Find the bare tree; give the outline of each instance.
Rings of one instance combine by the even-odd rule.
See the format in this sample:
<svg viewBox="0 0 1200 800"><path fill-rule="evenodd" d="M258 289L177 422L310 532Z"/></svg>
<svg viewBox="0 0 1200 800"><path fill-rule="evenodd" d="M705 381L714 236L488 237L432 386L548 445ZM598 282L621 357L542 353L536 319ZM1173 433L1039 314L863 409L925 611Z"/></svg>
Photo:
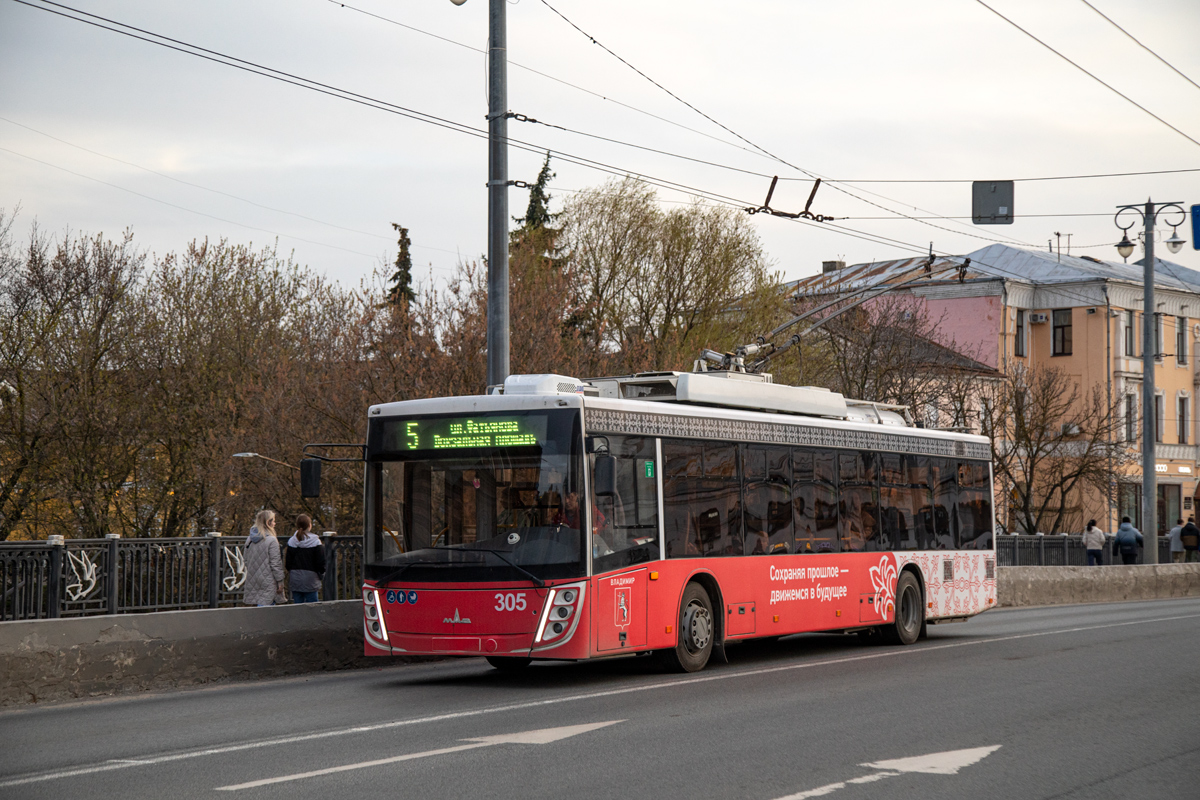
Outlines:
<svg viewBox="0 0 1200 800"><path fill-rule="evenodd" d="M1095 387L1085 394L1061 369L1017 366L1006 375L984 387L981 414L984 434L993 440L993 466L998 492L1009 495L1013 526L1027 533L1044 532L1057 533L1082 523L1080 506L1085 490L1091 488L1106 497L1114 474L1130 463L1132 456L1117 435L1120 423L1116 407L1108 407L1103 387Z"/></svg>

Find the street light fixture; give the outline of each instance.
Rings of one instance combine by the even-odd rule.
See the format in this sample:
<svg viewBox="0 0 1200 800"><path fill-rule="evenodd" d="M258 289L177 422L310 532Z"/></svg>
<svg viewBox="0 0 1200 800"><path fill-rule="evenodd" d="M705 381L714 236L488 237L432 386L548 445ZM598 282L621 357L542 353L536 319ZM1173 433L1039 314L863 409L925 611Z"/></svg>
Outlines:
<svg viewBox="0 0 1200 800"><path fill-rule="evenodd" d="M255 452L242 452L233 454L231 458L258 458L266 461L284 466L296 471L300 471L299 467L289 464L286 462L265 456Z"/></svg>
<svg viewBox="0 0 1200 800"><path fill-rule="evenodd" d="M1154 296L1154 227L1159 213L1176 211L1182 216L1178 223L1167 222L1173 229L1187 217L1178 201L1156 206L1149 198L1145 204L1119 206L1113 222L1123 231L1123 239L1117 246L1118 252L1125 260L1133 252L1133 246L1128 237L1128 231L1137 221L1134 215L1140 215L1145 227L1144 235L1145 253L1143 264L1143 286L1142 467L1142 531L1145 538L1144 563L1155 564L1158 560L1157 482L1156 473L1157 406L1155 392L1155 364L1159 355L1156 351L1156 308ZM1184 242L1174 234L1166 243L1170 252L1177 252ZM1128 212L1130 221L1122 225L1122 218Z"/></svg>

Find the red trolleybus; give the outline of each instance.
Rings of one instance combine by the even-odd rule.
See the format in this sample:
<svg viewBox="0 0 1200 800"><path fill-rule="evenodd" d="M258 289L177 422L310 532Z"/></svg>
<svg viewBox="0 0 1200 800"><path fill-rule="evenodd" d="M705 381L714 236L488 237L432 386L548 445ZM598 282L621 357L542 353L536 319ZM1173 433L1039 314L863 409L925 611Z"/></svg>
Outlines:
<svg viewBox="0 0 1200 800"><path fill-rule="evenodd" d="M912 427L894 408L849 400L826 390L775 385L767 375L698 372L646 374L584 381L557 375L513 375L494 394L397 402L370 407L367 451L364 631L367 655L423 654L485 657L498 669L522 668L535 659L569 660L654 653L676 669L696 671L732 642L814 631L854 632L901 645L915 642L929 624L963 620L993 606L996 596L990 449L985 437Z"/></svg>

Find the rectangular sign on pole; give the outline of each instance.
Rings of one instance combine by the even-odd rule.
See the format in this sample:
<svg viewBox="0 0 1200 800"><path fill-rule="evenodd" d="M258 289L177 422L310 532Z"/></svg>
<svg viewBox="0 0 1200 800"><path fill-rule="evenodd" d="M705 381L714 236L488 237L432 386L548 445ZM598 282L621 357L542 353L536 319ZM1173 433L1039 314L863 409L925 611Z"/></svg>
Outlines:
<svg viewBox="0 0 1200 800"><path fill-rule="evenodd" d="M1190 210L1192 226L1192 238L1194 250L1200 250L1200 204L1190 206Z"/></svg>

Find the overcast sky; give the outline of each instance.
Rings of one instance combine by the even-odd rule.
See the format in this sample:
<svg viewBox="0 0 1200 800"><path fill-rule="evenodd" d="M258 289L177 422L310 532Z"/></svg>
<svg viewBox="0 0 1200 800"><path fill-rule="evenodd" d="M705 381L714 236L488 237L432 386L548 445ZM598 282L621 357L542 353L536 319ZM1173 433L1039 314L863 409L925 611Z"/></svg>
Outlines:
<svg viewBox="0 0 1200 800"><path fill-rule="evenodd" d="M724 130L653 85L584 37L540 0L521 0L508 6L510 109L543 122L721 165L711 166L532 124L509 122L512 138L751 205L762 204L771 175L803 179L779 183L772 206L799 211L813 185L795 166L834 180L995 179L1200 168L1200 147L1087 76L974 0L686 0L549 0L549 4L609 49L730 130ZM18 227L117 235L129 227L140 246L161 255L203 238L270 245L348 286L395 257L394 221L410 228L418 280L443 280L458 262L486 252L486 140L239 71L7 0L0 0L0 208L22 207ZM326 0L205 1L64 0L71 7L447 120L485 130L487 0L355 0L346 6ZM1072 252L1116 261L1115 205L1155 200L1200 203L1200 173L1017 183L1013 226L973 226L969 183L840 184L880 208L823 184L812 206L847 227L904 243L864 242L835 229L758 215L753 221L774 264L789 280L818 272L823 259L854 262L911 256L915 249L964 254L997 239L1043 249L1058 231ZM1080 0L986 0L993 8L1194 139L1200 140L1200 90L1157 60ZM1090 0L1094 5L1189 78L1200 84L1200 3L1195 0ZM554 160L553 204L611 177L603 171ZM537 153L513 149L509 177L533 182L542 158ZM1200 270L1188 223L1180 229L1189 244L1172 260ZM522 213L529 193L511 189L511 211ZM689 200L686 191L659 190L664 204ZM901 215L966 217L916 223ZM794 166L767 157L737 137L742 137Z"/></svg>

